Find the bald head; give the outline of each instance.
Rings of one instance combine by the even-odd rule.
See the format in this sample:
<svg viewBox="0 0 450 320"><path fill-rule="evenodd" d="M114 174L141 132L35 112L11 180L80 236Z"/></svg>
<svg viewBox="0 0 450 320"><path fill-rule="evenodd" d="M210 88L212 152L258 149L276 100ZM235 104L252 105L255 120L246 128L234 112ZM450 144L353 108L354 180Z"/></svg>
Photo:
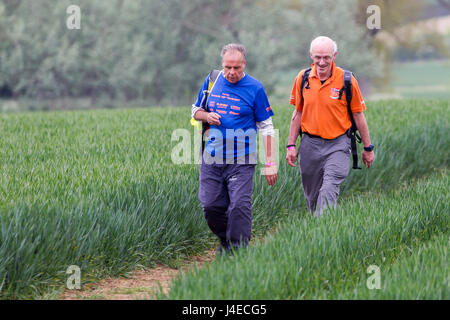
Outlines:
<svg viewBox="0 0 450 320"><path fill-rule="evenodd" d="M310 51L310 56L316 66L317 74L320 80L324 80L331 76L332 64L337 54L337 46L335 42L331 39L325 36L321 36L316 38L311 42Z"/></svg>
<svg viewBox="0 0 450 320"><path fill-rule="evenodd" d="M337 43L330 38L325 36L319 36L312 40L310 47L310 52L311 54L314 49L317 49L321 51L325 50L329 51L333 54L337 52Z"/></svg>

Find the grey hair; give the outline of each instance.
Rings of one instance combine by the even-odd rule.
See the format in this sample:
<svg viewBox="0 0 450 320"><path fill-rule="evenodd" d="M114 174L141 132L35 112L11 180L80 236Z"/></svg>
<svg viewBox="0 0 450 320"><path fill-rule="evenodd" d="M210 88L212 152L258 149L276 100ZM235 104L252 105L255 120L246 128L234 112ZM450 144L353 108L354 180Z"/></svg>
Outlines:
<svg viewBox="0 0 450 320"><path fill-rule="evenodd" d="M227 52L233 51L237 51L241 53L243 57L243 60L246 61L246 50L244 46L240 44L232 43L231 43L224 46L221 51L221 55L222 61L224 56Z"/></svg>
<svg viewBox="0 0 450 320"><path fill-rule="evenodd" d="M312 52L312 48L314 43L319 41L330 40L332 41L333 45L333 54L337 52L338 48L336 42L330 38L328 37L323 36L319 36L312 40L310 46L310 53Z"/></svg>

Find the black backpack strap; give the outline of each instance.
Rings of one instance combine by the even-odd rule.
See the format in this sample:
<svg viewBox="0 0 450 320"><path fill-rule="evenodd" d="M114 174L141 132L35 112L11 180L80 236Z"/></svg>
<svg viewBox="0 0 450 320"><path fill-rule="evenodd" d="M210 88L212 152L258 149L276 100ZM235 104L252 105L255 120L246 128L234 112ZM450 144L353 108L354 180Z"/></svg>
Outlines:
<svg viewBox="0 0 450 320"><path fill-rule="evenodd" d="M212 69L209 74L208 77L209 81L208 82L208 90L205 90L204 93L205 104L204 107L205 111L209 112L208 101L210 93L210 91L215 83L221 71L216 69ZM202 156L204 151L205 147L204 135L209 128L211 126L206 122L202 122Z"/></svg>
<svg viewBox="0 0 450 320"><path fill-rule="evenodd" d="M303 89L305 88L305 84L306 84L306 88L309 89L309 76L311 71L311 67L310 66L307 70L306 68L302 76L301 85L301 90L302 100L303 98Z"/></svg>
<svg viewBox="0 0 450 320"><path fill-rule="evenodd" d="M210 92L211 86L212 83L213 85L216 81L221 71L216 69L212 69L209 74L208 77L209 81L208 82L208 89L204 91L204 98L205 102L204 109L207 111L209 111L208 104L208 100Z"/></svg>
<svg viewBox="0 0 450 320"><path fill-rule="evenodd" d="M214 70L211 70L210 75L209 74L210 80L214 83L217 79L217 78L219 75L221 71L216 69L212 69Z"/></svg>
<svg viewBox="0 0 450 320"><path fill-rule="evenodd" d="M339 100L344 92L346 97L347 103L347 107L349 115L351 122L351 128L349 129L349 133L351 141L351 149L353 161L353 169L362 169L358 165L358 153L357 149L356 142L361 143L361 138L357 131L357 127L355 122L353 116L351 109L352 91L352 83L351 85L352 77L352 72L344 69L343 80L343 87L340 91Z"/></svg>
<svg viewBox="0 0 450 320"><path fill-rule="evenodd" d="M300 91L302 98L303 101L303 90L304 88L309 89L309 76L312 68L310 67L306 69L305 70L302 75L301 84L301 91ZM301 126L300 124L299 135L301 138L302 136L302 131Z"/></svg>
<svg viewBox="0 0 450 320"><path fill-rule="evenodd" d="M309 76L312 68L310 67L306 69L305 69L302 75L301 81L300 88L301 99L304 100L303 97L303 90L306 86L306 89L309 89ZM302 134L301 123L300 125L299 131L300 141L302 137L303 132ZM298 156L298 155L300 148L297 148L297 158Z"/></svg>

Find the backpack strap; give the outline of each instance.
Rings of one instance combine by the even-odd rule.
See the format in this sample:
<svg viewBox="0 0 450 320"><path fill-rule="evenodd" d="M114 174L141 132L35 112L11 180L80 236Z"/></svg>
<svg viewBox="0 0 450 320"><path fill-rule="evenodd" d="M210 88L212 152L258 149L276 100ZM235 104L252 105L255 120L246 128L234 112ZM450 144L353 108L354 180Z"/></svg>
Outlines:
<svg viewBox="0 0 450 320"><path fill-rule="evenodd" d="M204 100L206 102L205 103L203 107L205 111L209 112L208 102L210 94L216 82L221 71L216 69L212 69L208 76L209 80L208 85L208 89L203 91L203 94L202 103L199 105L202 106ZM204 135L209 129L210 125L206 122L202 122L202 154L203 154L205 147Z"/></svg>
<svg viewBox="0 0 450 320"><path fill-rule="evenodd" d="M361 138L357 131L357 127L351 110L352 90L352 86L351 82L352 78L352 72L344 69L343 80L343 86L339 92L339 100L342 96L342 92L344 92L346 97L347 103L347 107L349 115L351 122L351 127L348 132L351 140L351 149L353 161L353 169L362 169L358 165L358 153L357 149L356 142L361 143Z"/></svg>
<svg viewBox="0 0 450 320"><path fill-rule="evenodd" d="M302 76L301 85L301 90L302 100L303 98L303 90L305 87L305 83L306 85L306 89L309 89L309 76L312 68L310 66L307 70L306 68Z"/></svg>
<svg viewBox="0 0 450 320"><path fill-rule="evenodd" d="M301 84L301 89L300 91L302 99L303 101L303 90L304 88L309 89L309 76L312 68L310 67L306 69L305 69L302 75ZM299 135L301 138L302 136L302 131L301 126L300 124Z"/></svg>
<svg viewBox="0 0 450 320"><path fill-rule="evenodd" d="M209 83L208 90L211 90L213 85L214 85L218 77L221 72L220 70L214 69L210 72L209 77Z"/></svg>
<svg viewBox="0 0 450 320"><path fill-rule="evenodd" d="M211 70L208 76L209 81L208 82L208 86L207 90L204 90L203 93L202 102L201 100L200 106L204 108L206 110L204 111L209 111L208 104L209 95L213 88L218 77L221 72L220 70L214 69L212 70Z"/></svg>

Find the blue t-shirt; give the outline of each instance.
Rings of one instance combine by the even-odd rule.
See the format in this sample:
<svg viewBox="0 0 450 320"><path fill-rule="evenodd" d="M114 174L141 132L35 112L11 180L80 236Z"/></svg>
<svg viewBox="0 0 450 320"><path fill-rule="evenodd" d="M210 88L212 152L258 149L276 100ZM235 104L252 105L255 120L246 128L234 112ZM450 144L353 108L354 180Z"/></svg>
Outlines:
<svg viewBox="0 0 450 320"><path fill-rule="evenodd" d="M274 114L271 108L263 85L257 80L247 74L239 81L233 84L224 78L223 73L220 73L208 99L208 105L209 111L217 113L221 116L220 120L221 126L211 125L205 150L213 156L223 154L223 158L234 158L256 152L256 122L264 121ZM200 106L203 96L203 91L208 89L209 77L206 77L202 87L199 92L195 105ZM234 146L230 146L232 141L234 141Z"/></svg>

